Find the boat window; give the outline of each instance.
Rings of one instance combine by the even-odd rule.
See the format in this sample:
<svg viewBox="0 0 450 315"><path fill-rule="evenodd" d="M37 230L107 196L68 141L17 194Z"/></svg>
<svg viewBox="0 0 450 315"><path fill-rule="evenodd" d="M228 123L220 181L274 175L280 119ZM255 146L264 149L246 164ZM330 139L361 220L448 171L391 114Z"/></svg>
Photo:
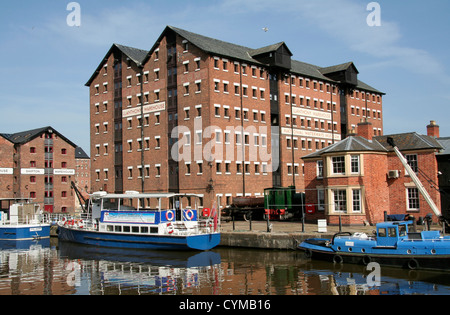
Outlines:
<svg viewBox="0 0 450 315"><path fill-rule="evenodd" d="M122 232L122 226L117 225L114 227L114 231L117 232Z"/></svg>
<svg viewBox="0 0 450 315"><path fill-rule="evenodd" d="M399 225L399 236L406 236L407 234L407 227L404 225Z"/></svg>
<svg viewBox="0 0 450 315"><path fill-rule="evenodd" d="M141 227L141 233L144 234L148 234L149 230L149 228L147 227Z"/></svg>
<svg viewBox="0 0 450 315"><path fill-rule="evenodd" d="M386 237L386 229L384 228L379 228L378 231L378 237Z"/></svg>
<svg viewBox="0 0 450 315"><path fill-rule="evenodd" d="M388 236L391 237L396 237L397 235L396 228L389 228L388 231Z"/></svg>
<svg viewBox="0 0 450 315"><path fill-rule="evenodd" d="M153 234L158 234L158 227L151 227L150 229L150 233Z"/></svg>
<svg viewBox="0 0 450 315"><path fill-rule="evenodd" d="M139 227L137 226L132 226L132 233L139 233Z"/></svg>
<svg viewBox="0 0 450 315"><path fill-rule="evenodd" d="M130 233L131 229L130 226L123 226L123 232L126 233Z"/></svg>
<svg viewBox="0 0 450 315"><path fill-rule="evenodd" d="M107 225L107 231L110 232L114 231L114 227L111 225Z"/></svg>

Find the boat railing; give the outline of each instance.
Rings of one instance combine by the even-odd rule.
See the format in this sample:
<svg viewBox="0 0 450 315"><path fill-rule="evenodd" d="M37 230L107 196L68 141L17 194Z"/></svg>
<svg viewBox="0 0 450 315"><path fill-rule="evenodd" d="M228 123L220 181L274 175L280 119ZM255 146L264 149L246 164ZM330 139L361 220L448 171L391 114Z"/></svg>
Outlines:
<svg viewBox="0 0 450 315"><path fill-rule="evenodd" d="M41 224L48 224L52 221L51 220L50 216L47 214L34 214L36 215L28 216L28 215L20 219L14 218L16 219L10 220L0 220L0 226L16 225L20 225Z"/></svg>
<svg viewBox="0 0 450 315"><path fill-rule="evenodd" d="M449 238L439 237L441 238L424 239L404 239L401 241L406 242L413 242L411 243L418 242L449 242L450 240Z"/></svg>

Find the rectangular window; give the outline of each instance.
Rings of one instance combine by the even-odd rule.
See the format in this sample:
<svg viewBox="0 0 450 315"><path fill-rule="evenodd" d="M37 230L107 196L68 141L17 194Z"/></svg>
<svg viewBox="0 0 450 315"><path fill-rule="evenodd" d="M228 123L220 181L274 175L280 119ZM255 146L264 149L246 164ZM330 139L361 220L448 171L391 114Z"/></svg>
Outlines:
<svg viewBox="0 0 450 315"><path fill-rule="evenodd" d="M419 193L418 189L416 188L409 188L407 189L408 205L408 210L413 210L415 211L420 210Z"/></svg>
<svg viewBox="0 0 450 315"><path fill-rule="evenodd" d="M319 160L318 162L317 160L317 177L319 178L323 178L323 160Z"/></svg>
<svg viewBox="0 0 450 315"><path fill-rule="evenodd" d="M360 172L360 159L359 155L353 155L355 156L351 156L351 173L355 174L359 174Z"/></svg>
<svg viewBox="0 0 450 315"><path fill-rule="evenodd" d="M318 210L320 211L324 211L325 209L325 190L323 189L319 189L317 190L318 196Z"/></svg>
<svg viewBox="0 0 450 315"><path fill-rule="evenodd" d="M347 194L346 190L335 190L334 192L333 190L334 198L334 202L335 212L339 212L346 213L347 211Z"/></svg>
<svg viewBox="0 0 450 315"><path fill-rule="evenodd" d="M333 174L345 174L345 158L344 156L340 156L338 157L334 157L332 158Z"/></svg>
<svg viewBox="0 0 450 315"><path fill-rule="evenodd" d="M361 190L357 189L356 189L352 191L353 197L353 212L362 212L361 199Z"/></svg>
<svg viewBox="0 0 450 315"><path fill-rule="evenodd" d="M408 163L408 164L416 174L418 171L418 159L416 154L412 154L414 155L406 155L406 159Z"/></svg>

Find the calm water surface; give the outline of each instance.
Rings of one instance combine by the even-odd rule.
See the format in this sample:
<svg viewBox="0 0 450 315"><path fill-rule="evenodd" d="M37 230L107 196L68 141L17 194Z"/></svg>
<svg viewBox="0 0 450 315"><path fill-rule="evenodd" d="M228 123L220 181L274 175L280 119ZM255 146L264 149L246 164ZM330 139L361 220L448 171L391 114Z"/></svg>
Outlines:
<svg viewBox="0 0 450 315"><path fill-rule="evenodd" d="M154 251L141 251L118 249L108 249L76 245L54 239L41 243L21 244L17 250L16 244L0 244L0 295L171 295L175 294L190 295L338 295L425 294L450 294L450 273L414 272L392 268L382 268L380 285L369 287L367 280L369 273L363 266L336 266L332 264L304 259L302 252L288 251L269 251L220 248L213 251L204 253L190 252L181 253Z"/></svg>

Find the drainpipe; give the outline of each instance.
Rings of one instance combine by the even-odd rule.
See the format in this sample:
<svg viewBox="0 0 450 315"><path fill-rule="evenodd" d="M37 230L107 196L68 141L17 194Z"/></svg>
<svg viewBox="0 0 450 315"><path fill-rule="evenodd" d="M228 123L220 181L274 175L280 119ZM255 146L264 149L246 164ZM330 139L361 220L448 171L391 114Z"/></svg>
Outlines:
<svg viewBox="0 0 450 315"><path fill-rule="evenodd" d="M145 191L145 174L144 169L145 171L144 150L144 109L143 86L144 82L143 75L143 65L139 65L140 71L139 69L140 77L140 89L141 119L141 171L142 174L141 179L141 192L144 193Z"/></svg>

